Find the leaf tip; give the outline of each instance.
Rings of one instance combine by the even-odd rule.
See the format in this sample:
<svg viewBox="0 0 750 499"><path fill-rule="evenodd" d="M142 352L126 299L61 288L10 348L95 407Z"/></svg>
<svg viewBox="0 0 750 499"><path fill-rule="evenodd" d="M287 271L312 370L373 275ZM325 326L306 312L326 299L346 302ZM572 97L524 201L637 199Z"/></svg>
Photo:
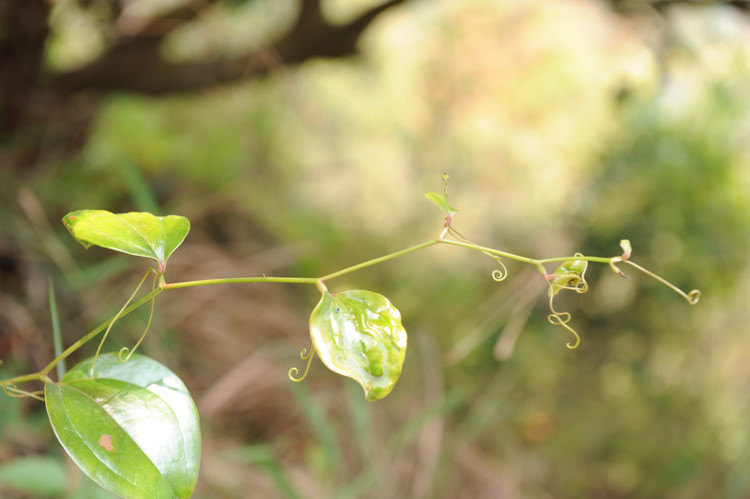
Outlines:
<svg viewBox="0 0 750 499"><path fill-rule="evenodd" d="M458 210L449 205L445 196L438 194L434 192L428 192L424 194L428 199L440 207L440 208L446 215L451 216L455 215L458 211Z"/></svg>

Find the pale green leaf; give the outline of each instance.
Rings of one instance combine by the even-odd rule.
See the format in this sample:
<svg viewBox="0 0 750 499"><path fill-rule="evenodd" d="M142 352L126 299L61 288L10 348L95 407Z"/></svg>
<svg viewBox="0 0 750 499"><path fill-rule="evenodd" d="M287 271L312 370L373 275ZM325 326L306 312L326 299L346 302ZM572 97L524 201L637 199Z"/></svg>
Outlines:
<svg viewBox="0 0 750 499"><path fill-rule="evenodd" d="M144 212L135 212L116 214L103 210L78 210L68 214L63 218L63 222L74 238L87 248L94 245L136 256L151 258L157 261L161 272L170 255L184 240L190 229L190 224L187 218L175 215L160 217Z"/></svg>
<svg viewBox="0 0 750 499"><path fill-rule="evenodd" d="M333 371L356 380L363 388L366 399L371 401L383 398L390 392L400 376L407 346L407 334L401 323L400 313L383 295L363 290L350 290L335 295L325 292L310 317L310 329L314 347L324 364Z"/></svg>
<svg viewBox="0 0 750 499"><path fill-rule="evenodd" d="M448 204L445 196L438 194L434 192L429 192L425 194L427 198L439 206L441 210L449 216L452 216L457 213L457 210Z"/></svg>

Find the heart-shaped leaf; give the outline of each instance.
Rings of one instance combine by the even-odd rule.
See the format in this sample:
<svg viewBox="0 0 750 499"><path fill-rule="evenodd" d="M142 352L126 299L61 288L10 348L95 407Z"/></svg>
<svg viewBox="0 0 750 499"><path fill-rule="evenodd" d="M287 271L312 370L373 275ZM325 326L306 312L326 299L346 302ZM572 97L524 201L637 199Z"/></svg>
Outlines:
<svg viewBox="0 0 750 499"><path fill-rule="evenodd" d="M151 359L137 354L122 364L115 353L100 355L97 361L95 378L91 380L90 371L93 358L85 360L69 371L59 383L46 383L45 398L48 415L55 434L66 451L86 475L103 487L123 497L135 499L189 498L197 481L201 447L198 414L190 395L181 380L166 367Z"/></svg>
<svg viewBox="0 0 750 499"><path fill-rule="evenodd" d="M159 265L159 271L163 272L168 257L184 240L190 229L190 224L187 218L175 215L160 217L144 212L135 212L116 214L103 210L78 210L68 214L63 218L63 222L72 235L86 248L95 245L132 255L153 258Z"/></svg>
<svg viewBox="0 0 750 499"><path fill-rule="evenodd" d="M310 317L310 328L313 345L324 364L332 371L354 379L362 386L367 400L371 401L383 398L390 392L400 376L407 346L407 333L402 325L400 312L384 296L370 291L350 290L335 295L325 292Z"/></svg>

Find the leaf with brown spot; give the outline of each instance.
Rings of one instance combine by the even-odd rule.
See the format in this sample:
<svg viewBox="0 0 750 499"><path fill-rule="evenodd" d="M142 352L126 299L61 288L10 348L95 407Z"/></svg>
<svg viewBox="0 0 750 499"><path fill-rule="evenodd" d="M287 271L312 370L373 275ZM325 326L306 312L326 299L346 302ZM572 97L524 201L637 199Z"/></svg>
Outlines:
<svg viewBox="0 0 750 499"><path fill-rule="evenodd" d="M69 371L59 383L48 382L45 387L45 401L51 425L62 446L84 473L104 488L124 497L135 499L189 498L197 480L201 448L199 423L196 408L185 386L174 373L152 359L137 354L123 364L114 352L98 356L94 380L89 376L93 358L82 362Z"/></svg>

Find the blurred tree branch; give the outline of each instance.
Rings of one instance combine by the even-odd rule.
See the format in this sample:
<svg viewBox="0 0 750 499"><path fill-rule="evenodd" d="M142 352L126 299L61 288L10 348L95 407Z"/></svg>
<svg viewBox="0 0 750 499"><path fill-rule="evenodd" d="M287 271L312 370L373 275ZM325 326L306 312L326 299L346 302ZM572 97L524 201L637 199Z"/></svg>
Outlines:
<svg viewBox="0 0 750 499"><path fill-rule="evenodd" d="M296 21L290 30L279 39L269 43L266 47L233 57L216 57L211 60L176 63L166 61L160 51L161 41L174 30L204 15L218 4L219 0L190 0L144 23L136 23L122 16L114 20L115 34L110 47L96 60L82 68L53 75L45 82L49 88L71 94L83 90L118 91L153 94L194 90L224 82L254 78L270 71L269 60L277 60L286 65L298 64L315 57L338 58L357 54L356 44L360 36L373 20L389 8L401 4L405 0L389 0L362 13L358 17L343 25L332 24L323 17L320 0L302 0ZM649 8L661 13L670 6L680 4L698 6L722 4L729 5L746 12L750 11L750 0L605 0L616 12L625 13ZM112 0L115 12L123 14L123 0ZM28 4L38 6L36 10L47 9L45 2L38 0L28 0ZM12 0L0 0L13 6L11 10L23 10ZM85 4L92 0L80 0Z"/></svg>
<svg viewBox="0 0 750 499"><path fill-rule="evenodd" d="M181 6L158 17L140 28L137 33L121 37L98 59L79 69L57 75L50 81L52 88L67 93L85 90L118 91L158 94L194 90L226 82L252 78L267 73L270 69L269 60L277 59L286 65L298 64L315 57L342 57L357 54L356 44L361 34L378 15L405 0L390 0L363 13L353 20L343 25L334 25L323 18L319 0L304 0L295 24L282 38L261 49L234 57L217 57L209 60L174 63L165 60L160 51L161 40L171 31L198 16L214 2L200 0Z"/></svg>
<svg viewBox="0 0 750 499"><path fill-rule="evenodd" d="M297 17L289 30L279 38L268 43L265 47L232 57L217 55L210 59L179 62L167 61L162 52L162 42L174 30L206 15L219 4L220 0L189 0L152 18L143 20L127 15L127 2L120 0L105 0L111 15L106 33L109 39L109 45L98 58L82 67L70 71L54 72L44 66L43 54L49 32L50 3L44 0L0 0L0 145L13 145L12 151L0 154L1 163L22 165L32 163L36 158L33 134L22 133L29 141L17 142L19 132L44 129L44 125L64 123L62 129L69 128L67 121L71 114L76 116L79 130L75 141L61 135L56 142L62 146L66 140L74 148L82 143L89 117L94 113L96 96L114 92L127 92L153 95L197 90L219 84L258 77L281 65L295 65L316 57L338 58L357 54L357 41L366 28L383 12L404 2L404 0L388 0L366 11L344 24L333 24L324 17L320 0L302 0ZM78 0L82 10L101 3L94 0ZM85 91L86 99L73 98ZM74 110L68 109L75 99Z"/></svg>
<svg viewBox="0 0 750 499"><path fill-rule="evenodd" d="M82 67L67 71L57 72L45 66L44 53L49 33L50 0L0 0L0 146L7 150L0 152L0 164L27 166L37 161L42 142L48 155L65 154L85 143L89 119L97 112L97 97L114 92L125 92L152 95L199 90L224 83L259 77L282 65L296 65L316 57L337 58L357 55L357 42L364 31L381 14L406 0L385 0L345 23L333 23L324 16L320 0L300 0L296 18L287 31L261 48L230 56L218 54L204 60L170 61L162 51L164 40L177 29L211 14L214 9L227 6L227 0L188 0L149 18L130 15L131 4L125 0L76 0L80 9L107 12L104 29L107 45L99 57ZM750 0L601 0L621 14L646 10L660 14L675 4L699 6L721 4L729 5L750 13Z"/></svg>

